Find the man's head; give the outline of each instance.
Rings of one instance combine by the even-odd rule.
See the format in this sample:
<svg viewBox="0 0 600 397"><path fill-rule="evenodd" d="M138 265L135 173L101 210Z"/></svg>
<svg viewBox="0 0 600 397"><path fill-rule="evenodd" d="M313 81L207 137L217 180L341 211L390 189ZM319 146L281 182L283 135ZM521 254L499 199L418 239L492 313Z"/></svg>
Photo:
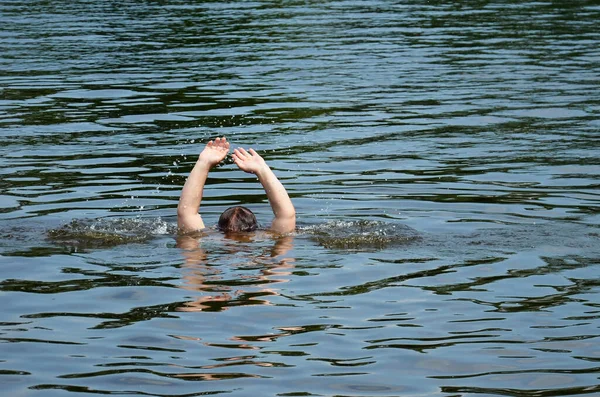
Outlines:
<svg viewBox="0 0 600 397"><path fill-rule="evenodd" d="M228 232L248 232L256 230L258 226L256 218L252 211L245 207L241 206L235 206L227 209L221 215L218 222L218 227L221 231Z"/></svg>

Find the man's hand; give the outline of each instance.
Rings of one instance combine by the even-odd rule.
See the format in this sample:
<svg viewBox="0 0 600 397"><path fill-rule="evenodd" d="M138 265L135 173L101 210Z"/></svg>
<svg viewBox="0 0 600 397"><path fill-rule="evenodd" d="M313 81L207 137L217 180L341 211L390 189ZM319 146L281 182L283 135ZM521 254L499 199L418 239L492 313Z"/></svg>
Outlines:
<svg viewBox="0 0 600 397"><path fill-rule="evenodd" d="M232 155L233 160L238 167L242 170L249 173L258 174L262 170L269 167L266 164L266 163L262 157L252 149L249 149L249 152L242 148L238 148L240 149L235 149Z"/></svg>
<svg viewBox="0 0 600 397"><path fill-rule="evenodd" d="M230 142L229 144L224 136L223 138L216 138L214 141L210 140L204 149L199 156L199 161L203 161L211 167L217 164L223 160L227 156L230 146Z"/></svg>

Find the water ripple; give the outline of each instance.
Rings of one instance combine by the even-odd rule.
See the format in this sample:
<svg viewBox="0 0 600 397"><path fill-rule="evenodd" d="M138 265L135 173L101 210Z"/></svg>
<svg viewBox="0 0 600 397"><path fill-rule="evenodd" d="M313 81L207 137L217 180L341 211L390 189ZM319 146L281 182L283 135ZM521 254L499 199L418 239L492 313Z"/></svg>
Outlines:
<svg viewBox="0 0 600 397"><path fill-rule="evenodd" d="M0 289L5 309L0 322L0 386L6 395L74 393L192 396L216 394L241 395L365 395L528 396L598 394L598 291L600 180L598 128L600 101L597 88L600 8L591 1L431 3L409 1L398 4L374 1L288 2L81 1L77 2L15 1L0 3ZM300 220L295 235L231 240L211 229L197 236L176 237L175 211L181 188L205 141L223 135L235 145L259 150L290 192ZM254 177L241 173L228 159L210 173L202 205L204 220L212 226L226 205L249 205L264 226L273 216Z"/></svg>

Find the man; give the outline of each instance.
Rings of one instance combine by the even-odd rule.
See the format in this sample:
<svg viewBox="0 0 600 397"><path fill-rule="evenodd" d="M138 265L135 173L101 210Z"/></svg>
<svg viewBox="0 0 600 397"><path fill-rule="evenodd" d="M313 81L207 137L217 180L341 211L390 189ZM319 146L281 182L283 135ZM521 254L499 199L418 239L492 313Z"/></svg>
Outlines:
<svg viewBox="0 0 600 397"><path fill-rule="evenodd" d="M199 212L205 183L210 169L224 159L229 152L230 144L225 137L209 141L201 153L183 188L177 209L179 230L184 233L200 230L206 228ZM288 233L294 231L296 222L295 209L284 186L280 182L261 156L252 149L246 150L242 148L234 149L232 156L234 162L241 170L256 175L264 189L274 214L274 218L270 229L275 232L282 233ZM219 229L226 232L247 232L256 230L258 226L255 215L248 208L240 206L236 206L227 209L221 216L218 223Z"/></svg>

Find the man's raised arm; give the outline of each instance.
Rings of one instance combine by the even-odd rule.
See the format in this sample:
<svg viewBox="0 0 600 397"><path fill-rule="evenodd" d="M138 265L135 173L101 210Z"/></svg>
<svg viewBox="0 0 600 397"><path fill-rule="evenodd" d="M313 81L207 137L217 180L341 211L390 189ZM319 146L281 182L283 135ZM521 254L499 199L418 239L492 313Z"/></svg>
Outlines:
<svg viewBox="0 0 600 397"><path fill-rule="evenodd" d="M295 209L286 190L262 157L252 149L247 152L244 148L234 149L232 157L236 165L242 170L246 172L256 174L265 191L275 217L272 224L271 229L277 232L286 233L294 231L296 223L296 216Z"/></svg>
<svg viewBox="0 0 600 397"><path fill-rule="evenodd" d="M177 210L178 220L178 226L181 232L188 232L203 229L205 226L200 214L198 213L203 195L204 186L210 169L224 159L228 153L230 145L224 137L209 141L201 153L182 190Z"/></svg>

